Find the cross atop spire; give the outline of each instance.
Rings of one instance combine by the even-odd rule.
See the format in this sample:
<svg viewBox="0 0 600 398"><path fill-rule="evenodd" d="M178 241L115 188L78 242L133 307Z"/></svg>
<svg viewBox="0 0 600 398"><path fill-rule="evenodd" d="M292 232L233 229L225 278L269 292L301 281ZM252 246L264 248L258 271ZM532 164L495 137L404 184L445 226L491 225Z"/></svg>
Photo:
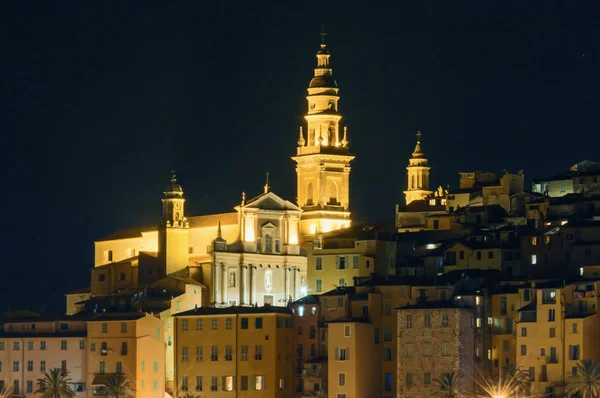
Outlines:
<svg viewBox="0 0 600 398"><path fill-rule="evenodd" d="M416 135L417 137L417 142L420 142L420 138L422 134L419 130Z"/></svg>
<svg viewBox="0 0 600 398"><path fill-rule="evenodd" d="M176 173L175 169L172 169L171 172L171 176L170 180L173 184L174 183L177 181L176 174Z"/></svg>
<svg viewBox="0 0 600 398"><path fill-rule="evenodd" d="M321 27L321 34L320 32L322 44L323 46L325 43L325 37L327 33L325 31L324 24L322 24Z"/></svg>
<svg viewBox="0 0 600 398"><path fill-rule="evenodd" d="M270 173L268 171L265 173L266 177L266 183L264 187L264 193L268 193L269 191L270 186L269 185L269 179Z"/></svg>

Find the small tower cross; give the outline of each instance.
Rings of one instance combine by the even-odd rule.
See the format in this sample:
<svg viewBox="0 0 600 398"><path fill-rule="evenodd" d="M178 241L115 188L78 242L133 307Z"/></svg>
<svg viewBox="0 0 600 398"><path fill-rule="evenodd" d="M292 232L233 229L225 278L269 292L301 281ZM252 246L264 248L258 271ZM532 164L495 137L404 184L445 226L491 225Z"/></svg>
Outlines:
<svg viewBox="0 0 600 398"><path fill-rule="evenodd" d="M418 133L416 135L418 139L417 141L420 142L420 138L422 134L419 130Z"/></svg>
<svg viewBox="0 0 600 398"><path fill-rule="evenodd" d="M327 33L326 33L324 28L324 24L322 24L321 27L321 31L320 35L321 35L322 44L325 44L325 37Z"/></svg>

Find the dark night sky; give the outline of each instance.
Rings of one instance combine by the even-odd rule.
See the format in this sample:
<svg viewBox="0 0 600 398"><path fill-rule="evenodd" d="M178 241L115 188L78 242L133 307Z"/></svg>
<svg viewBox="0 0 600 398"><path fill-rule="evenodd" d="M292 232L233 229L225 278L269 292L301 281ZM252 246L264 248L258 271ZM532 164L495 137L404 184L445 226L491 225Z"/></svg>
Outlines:
<svg viewBox="0 0 600 398"><path fill-rule="evenodd" d="M407 159L414 146L416 129L423 131L423 147L432 165L432 185L458 186L458 171L481 169L493 171L524 169L529 187L531 177L554 174L583 159L599 160L600 8L597 1L403 1L355 6L351 2L221 1L182 2L144 1L114 2L9 2L1 10L0 112L2 127L3 223L1 268L4 278L0 304L45 302L58 307L66 290L86 286L93 263L93 241L117 228L157 222L160 212L160 195L171 168L175 167L188 198L188 215L231 211L244 189L250 196L260 192L267 169L272 175L272 189L285 198L295 199L295 169L292 160L305 104L306 88L316 61L320 24L325 23L335 76L340 86L341 106L355 158L351 180L352 212L360 219L393 222L394 204L402 200Z"/></svg>

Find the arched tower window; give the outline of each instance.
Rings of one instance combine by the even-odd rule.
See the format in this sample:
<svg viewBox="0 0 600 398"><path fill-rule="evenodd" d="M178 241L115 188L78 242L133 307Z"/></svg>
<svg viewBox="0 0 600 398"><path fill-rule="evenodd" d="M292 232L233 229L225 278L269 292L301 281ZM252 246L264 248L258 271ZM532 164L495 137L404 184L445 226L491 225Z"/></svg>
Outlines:
<svg viewBox="0 0 600 398"><path fill-rule="evenodd" d="M314 193L313 186L312 182L309 182L307 186L307 198L306 205L313 205L314 203Z"/></svg>
<svg viewBox="0 0 600 398"><path fill-rule="evenodd" d="M267 253L271 253L272 251L272 239L270 235L268 234L266 234L265 239L265 250Z"/></svg>
<svg viewBox="0 0 600 398"><path fill-rule="evenodd" d="M338 203L338 187L336 183L337 182L331 181L330 180L328 188L329 200L329 204L333 205L337 205Z"/></svg>
<svg viewBox="0 0 600 398"><path fill-rule="evenodd" d="M416 179L415 175L412 175L411 180L411 189L415 189L416 187Z"/></svg>
<svg viewBox="0 0 600 398"><path fill-rule="evenodd" d="M107 260L108 262L112 262L113 260L113 252L112 250L108 250L107 255Z"/></svg>

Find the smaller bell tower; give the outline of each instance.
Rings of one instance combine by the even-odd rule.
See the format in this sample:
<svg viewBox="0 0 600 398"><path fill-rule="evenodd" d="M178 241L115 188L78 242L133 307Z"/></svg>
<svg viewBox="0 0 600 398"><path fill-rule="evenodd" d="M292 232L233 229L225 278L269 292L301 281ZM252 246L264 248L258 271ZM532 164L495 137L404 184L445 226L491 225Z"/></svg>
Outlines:
<svg viewBox="0 0 600 398"><path fill-rule="evenodd" d="M164 189L162 203L162 217L159 229L158 252L158 256L164 266L167 275L186 267L188 265L189 249L189 222L185 216L184 209L185 201L182 188L177 182L175 172L173 169L170 181Z"/></svg>
<svg viewBox="0 0 600 398"><path fill-rule="evenodd" d="M423 199L431 195L432 192L429 189L429 174L430 168L421 147L421 134L420 130L417 134L417 143L410 159L407 168L408 181L407 188L404 192L405 196L405 200L407 205L413 201Z"/></svg>

